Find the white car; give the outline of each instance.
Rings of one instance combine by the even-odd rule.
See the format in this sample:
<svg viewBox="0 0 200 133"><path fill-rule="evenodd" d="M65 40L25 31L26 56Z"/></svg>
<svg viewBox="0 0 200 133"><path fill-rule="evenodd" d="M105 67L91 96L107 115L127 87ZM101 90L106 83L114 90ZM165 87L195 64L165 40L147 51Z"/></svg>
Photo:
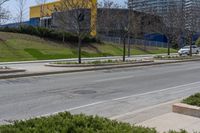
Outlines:
<svg viewBox="0 0 200 133"><path fill-rule="evenodd" d="M180 56L185 55L190 55L190 46L186 46L182 48L178 51L178 53ZM192 45L192 54L199 54L200 49L195 45Z"/></svg>

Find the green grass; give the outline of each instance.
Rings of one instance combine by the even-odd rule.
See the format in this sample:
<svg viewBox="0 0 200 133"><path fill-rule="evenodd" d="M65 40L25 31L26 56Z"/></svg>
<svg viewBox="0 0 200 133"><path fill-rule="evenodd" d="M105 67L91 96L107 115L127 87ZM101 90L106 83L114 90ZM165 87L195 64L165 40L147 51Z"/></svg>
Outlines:
<svg viewBox="0 0 200 133"><path fill-rule="evenodd" d="M182 103L183 103L196 106L200 107L200 93L198 93L196 94L191 96L183 100Z"/></svg>
<svg viewBox="0 0 200 133"><path fill-rule="evenodd" d="M82 114L80 115L71 115L70 113L64 112L66 113L59 113L59 114L47 117L38 118L32 119L25 121L17 121L10 125L4 125L0 126L0 133L156 133L158 132L154 129L135 126L125 123L121 123L116 121L112 121L108 119L99 117L97 115L96 117L92 116L86 116ZM176 132L169 132L172 133L178 133ZM183 130L181 133L185 133Z"/></svg>
<svg viewBox="0 0 200 133"><path fill-rule="evenodd" d="M55 59L72 58L76 58L77 56L77 50L75 45L73 44L64 43L58 42L54 42L49 40L45 40L41 38L33 36L21 34L13 33L8 33L0 32L0 62L9 61L17 61L38 60ZM85 57L93 57L112 56L118 56L122 55L122 50L123 52L122 46L111 44L84 44L83 48L82 49L82 56ZM143 46L134 46L131 50L131 54L133 55L146 54L155 54L166 53L168 49L162 48L149 47L143 48ZM174 50L172 50L172 52L177 52Z"/></svg>

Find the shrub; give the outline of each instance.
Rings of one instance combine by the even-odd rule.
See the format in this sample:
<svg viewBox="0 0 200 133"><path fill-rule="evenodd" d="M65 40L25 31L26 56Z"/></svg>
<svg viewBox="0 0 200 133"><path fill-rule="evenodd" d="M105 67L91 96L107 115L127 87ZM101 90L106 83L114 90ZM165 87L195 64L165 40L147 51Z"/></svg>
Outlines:
<svg viewBox="0 0 200 133"><path fill-rule="evenodd" d="M66 42L71 42L73 43L78 42L78 37L70 33L58 31L52 29L41 27L26 26L23 26L19 27L15 28L17 27L12 28L14 27L2 27L1 26L0 31L4 32L8 32L19 33L33 35L43 38L46 38L58 41L63 41L63 37ZM96 38L88 36L83 39L83 42L88 43L92 43L97 42Z"/></svg>
<svg viewBox="0 0 200 133"><path fill-rule="evenodd" d="M198 93L196 94L191 96L183 100L182 102L190 105L199 106L200 108L200 93Z"/></svg>
<svg viewBox="0 0 200 133"><path fill-rule="evenodd" d="M105 118L101 118L97 116L93 117L94 116L86 116L82 114L78 115L71 115L70 113L66 112L64 113L60 113L57 115L46 117L32 119L25 121L17 121L13 123L15 124L10 125L6 125L0 126L0 133L156 133L156 129L147 128L132 126L130 124L117 122L118 121L112 121Z"/></svg>

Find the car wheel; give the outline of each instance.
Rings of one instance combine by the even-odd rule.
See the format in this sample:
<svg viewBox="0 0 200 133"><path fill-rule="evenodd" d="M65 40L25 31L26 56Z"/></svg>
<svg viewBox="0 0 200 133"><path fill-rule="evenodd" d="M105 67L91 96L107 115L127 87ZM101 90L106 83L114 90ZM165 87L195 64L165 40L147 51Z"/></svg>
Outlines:
<svg viewBox="0 0 200 133"><path fill-rule="evenodd" d="M199 54L199 51L197 51L196 54Z"/></svg>

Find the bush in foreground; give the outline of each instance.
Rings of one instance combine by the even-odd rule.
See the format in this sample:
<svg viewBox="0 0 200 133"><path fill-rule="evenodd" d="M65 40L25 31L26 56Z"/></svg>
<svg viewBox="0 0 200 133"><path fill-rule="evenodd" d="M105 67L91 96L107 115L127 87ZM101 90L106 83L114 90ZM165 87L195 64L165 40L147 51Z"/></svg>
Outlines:
<svg viewBox="0 0 200 133"><path fill-rule="evenodd" d="M108 119L99 117L97 115L96 117L90 116L86 116L82 114L80 115L71 115L70 113L66 112L64 113L60 113L56 115L51 116L32 119L25 121L17 121L10 125L4 125L0 126L0 133L156 133L158 132L154 129L150 128L146 128L134 126L129 125L131 124L116 122L118 121L112 121ZM172 131L171 131L170 133L177 133ZM180 133L184 133L186 132L182 132Z"/></svg>
<svg viewBox="0 0 200 133"><path fill-rule="evenodd" d="M105 118L96 117L90 116L86 116L82 114L80 115L71 115L70 113L64 112L66 113L60 113L57 115L47 117L37 118L25 121L17 121L13 123L15 124L10 125L6 125L0 126L0 133L156 133L155 129L145 128L132 126L126 123L121 123L114 121L109 120Z"/></svg>
<svg viewBox="0 0 200 133"><path fill-rule="evenodd" d="M187 98L182 101L183 103L196 106L200 107L200 93L196 93L198 94L195 94Z"/></svg>

